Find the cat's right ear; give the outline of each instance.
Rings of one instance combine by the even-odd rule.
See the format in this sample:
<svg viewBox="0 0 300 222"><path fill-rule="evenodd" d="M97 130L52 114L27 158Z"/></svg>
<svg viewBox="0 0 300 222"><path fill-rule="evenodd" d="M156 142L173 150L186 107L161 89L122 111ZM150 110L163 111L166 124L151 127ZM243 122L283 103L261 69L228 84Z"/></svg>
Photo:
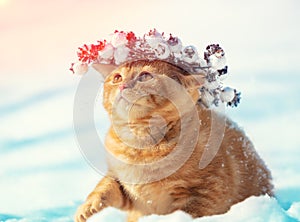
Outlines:
<svg viewBox="0 0 300 222"><path fill-rule="evenodd" d="M102 75L104 79L113 71L117 68L117 66L109 64L102 64L98 63L94 63L93 62L92 67Z"/></svg>

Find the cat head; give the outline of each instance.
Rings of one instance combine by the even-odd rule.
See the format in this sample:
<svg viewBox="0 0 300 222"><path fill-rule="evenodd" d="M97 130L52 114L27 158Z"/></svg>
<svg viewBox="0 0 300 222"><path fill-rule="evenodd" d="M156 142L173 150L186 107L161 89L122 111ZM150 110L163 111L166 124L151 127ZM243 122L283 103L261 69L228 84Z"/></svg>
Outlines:
<svg viewBox="0 0 300 222"><path fill-rule="evenodd" d="M103 75L105 79L104 86L104 94L103 105L108 112L113 118L131 120L137 120L153 116L155 113L165 117L175 117L174 112L178 112L176 103L182 105L186 103L196 103L199 97L199 88L204 82L204 75L199 74L192 75L183 69L164 61L158 60L151 61L147 60L139 60L126 63L118 67L100 64L93 64L94 68Z"/></svg>

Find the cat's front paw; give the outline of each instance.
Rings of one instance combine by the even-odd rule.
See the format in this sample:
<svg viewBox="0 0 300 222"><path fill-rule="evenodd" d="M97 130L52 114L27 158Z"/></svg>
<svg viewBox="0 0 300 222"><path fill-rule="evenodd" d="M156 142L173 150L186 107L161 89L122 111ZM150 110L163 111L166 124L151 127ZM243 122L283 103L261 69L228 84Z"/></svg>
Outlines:
<svg viewBox="0 0 300 222"><path fill-rule="evenodd" d="M94 214L102 210L104 207L102 203L100 198L93 198L95 199L88 200L78 208L76 213L75 216L74 221L77 222L84 222L90 217Z"/></svg>

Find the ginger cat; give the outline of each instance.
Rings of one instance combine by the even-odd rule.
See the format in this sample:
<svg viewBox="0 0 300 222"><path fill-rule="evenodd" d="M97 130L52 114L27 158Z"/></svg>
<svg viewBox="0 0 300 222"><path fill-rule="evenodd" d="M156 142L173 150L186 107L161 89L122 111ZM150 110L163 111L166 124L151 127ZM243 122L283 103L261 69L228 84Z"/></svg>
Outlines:
<svg viewBox="0 0 300 222"><path fill-rule="evenodd" d="M83 205L79 207L75 217L76 222L86 221L90 216L109 206L128 211L128 222L136 222L142 215L157 214L168 214L178 210L185 211L193 217L198 217L226 213L233 204L237 203L253 195L273 194L270 173L254 149L253 145L241 130L237 128L231 120L206 108L199 103L199 88L204 81L203 75L191 75L184 70L169 63L157 60L153 61L139 60L122 65L111 72L105 79L103 104L109 114L112 125L106 137L105 145L110 155L108 159L109 172L99 183L89 196ZM205 166L199 167L203 155L209 148L216 151ZM219 129L214 133L213 121L222 122L224 118L223 135ZM216 147L208 141L215 141L222 135L220 146ZM99 71L103 73L100 66Z"/></svg>

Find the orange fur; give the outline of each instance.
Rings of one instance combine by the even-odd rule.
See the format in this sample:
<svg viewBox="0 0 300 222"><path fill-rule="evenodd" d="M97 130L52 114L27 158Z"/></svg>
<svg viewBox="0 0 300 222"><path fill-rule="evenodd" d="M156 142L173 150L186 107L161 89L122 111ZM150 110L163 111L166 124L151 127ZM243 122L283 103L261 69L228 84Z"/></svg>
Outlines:
<svg viewBox="0 0 300 222"><path fill-rule="evenodd" d="M197 89L204 79L201 75L195 78L179 68L162 61L136 61L124 65L116 69L106 79L104 87L104 106L110 115L112 125L107 135L105 144L108 151L118 158L129 164L147 164L158 161L167 156L175 149L181 133L187 142L197 139L196 144L190 156L177 171L159 180L153 180L149 183L142 183L144 176L157 175L156 172L163 172L182 160L179 154L173 162L164 163L157 168L151 168L140 171L133 165L125 165L108 158L109 174L103 178L76 213L75 221L84 221L93 214L107 206L111 206L128 211L128 221L136 222L140 216L152 214L168 214L177 210L182 210L195 217L226 213L232 205L241 201L250 196L267 194L272 195L271 177L270 173L254 149L252 144L242 131L236 128L231 120L226 119L223 139L217 153L209 164L204 169L199 169L199 163L208 143L208 139L211 135L213 115L220 115L202 107L197 101L199 96ZM180 132L182 124L192 125L196 123L200 125L199 135L194 135L195 128L191 127L185 128L184 132ZM175 100L177 104L181 104L186 109L178 111L175 104L163 97L166 95ZM196 108L197 116L191 116L192 108ZM190 97L190 101L183 96L186 91ZM177 86L169 86L170 81L175 81ZM183 117L188 117L185 124L181 121ZM181 152L185 152L185 147L181 146ZM125 90L120 86L126 83ZM119 98L120 92L125 98ZM138 78L147 79L139 82ZM155 75L154 79L148 73ZM142 73L147 75L138 77ZM135 183L128 183L128 181L135 181ZM121 81L118 75L122 75Z"/></svg>

